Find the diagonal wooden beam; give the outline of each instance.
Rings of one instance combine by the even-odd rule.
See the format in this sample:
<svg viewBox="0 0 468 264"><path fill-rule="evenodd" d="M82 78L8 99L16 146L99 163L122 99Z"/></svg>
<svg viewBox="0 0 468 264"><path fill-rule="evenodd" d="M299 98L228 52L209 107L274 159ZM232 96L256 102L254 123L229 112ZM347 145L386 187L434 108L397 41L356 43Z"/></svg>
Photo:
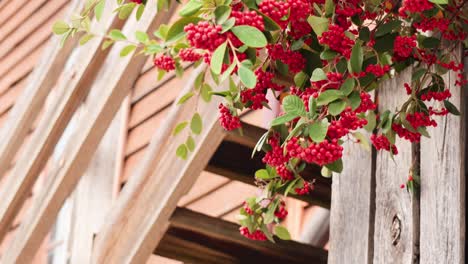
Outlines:
<svg viewBox="0 0 468 264"><path fill-rule="evenodd" d="M94 106L86 111L78 123L77 128L69 141L64 148L63 166L57 176L49 179L33 203L29 213L20 227L17 235L2 260L5 263L28 263L40 245L42 240L50 229L57 214L66 199L74 189L88 164L100 141L139 73L146 59L143 55L133 57L137 51L133 51L126 57L120 58L120 50L128 44L120 41L113 46L99 74L99 78L94 82L92 90L98 90L95 96L90 97L89 105ZM156 0L150 0L140 21L136 21L133 17L124 27L123 32L130 40L135 41L133 32L137 31L152 32L160 23L164 23L170 18L170 14L166 12L157 12Z"/></svg>
<svg viewBox="0 0 468 264"><path fill-rule="evenodd" d="M89 41L86 47L80 47L77 55L80 59L76 66L73 67L71 71L64 72L65 76L62 76L57 86L51 107L48 108L41 119L38 126L32 135L32 138L22 153L12 170L11 175L14 177L8 177L0 192L2 199L0 206L0 242L4 237L7 230L25 199L28 192L32 187L51 154L55 146L73 115L76 109L89 91L89 87L108 52L102 51L101 46L104 39L101 37L97 37ZM100 23L94 21L93 26L97 32L105 31L119 23L113 10L117 5L112 1L113 6L109 6L104 14ZM30 119L33 111L39 112L38 105L33 108L25 106L26 110L19 118ZM11 140L17 142L12 144L19 145L18 138L14 136ZM33 97L38 94L33 95L25 94L26 97L30 96ZM12 113L12 118L15 117L16 113Z"/></svg>
<svg viewBox="0 0 468 264"><path fill-rule="evenodd" d="M197 98L193 97L182 106L173 105L171 110L163 126L153 138L142 165L129 180L112 210L108 218L108 222L97 236L93 256L93 263L144 263L164 235L170 216L175 209L178 201L191 187L224 137L224 130L218 125L217 102L212 102L208 104L198 104L198 111L203 117L204 128L202 133L196 137L197 147L194 152L190 154L188 160L185 161L176 157L175 152L178 146L185 141L185 136L172 137L171 132L179 121L190 119L197 104ZM190 90L196 76L202 69L197 69L192 75L181 95ZM214 101L220 98L213 98Z"/></svg>
<svg viewBox="0 0 468 264"><path fill-rule="evenodd" d="M64 46L60 48L61 36L53 36L47 48L38 64L28 80L28 84L10 112L9 117L1 135L2 141L0 141L0 178L4 175L9 168L12 159L23 142L29 130L31 125L39 113L45 101L47 96L52 89L58 79L65 64L70 54L78 41L78 37L72 38L66 42ZM73 0L70 5L67 17L74 13L79 12L83 8L84 2L80 0Z"/></svg>

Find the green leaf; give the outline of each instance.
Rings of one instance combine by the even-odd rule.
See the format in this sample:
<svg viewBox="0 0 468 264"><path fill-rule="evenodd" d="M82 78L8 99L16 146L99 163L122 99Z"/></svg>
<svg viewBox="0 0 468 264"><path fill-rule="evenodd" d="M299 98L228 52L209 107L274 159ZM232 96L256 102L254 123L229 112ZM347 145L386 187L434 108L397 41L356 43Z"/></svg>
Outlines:
<svg viewBox="0 0 468 264"><path fill-rule="evenodd" d="M194 134L198 135L201 133L202 129L202 121L201 117L199 113L195 113L192 118L190 125L191 130Z"/></svg>
<svg viewBox="0 0 468 264"><path fill-rule="evenodd" d="M376 125L376 115L373 111L369 111L369 112L366 118L367 122L367 123L364 127L364 129L370 132L371 132L375 129Z"/></svg>
<svg viewBox="0 0 468 264"><path fill-rule="evenodd" d="M445 107L451 114L459 116L460 114L460 113L456 106L451 103L450 101L446 100L444 100L444 105Z"/></svg>
<svg viewBox="0 0 468 264"><path fill-rule="evenodd" d="M309 99L308 105L309 109L309 114L312 116L309 118L314 118L312 117L316 114L317 106L317 102L315 98L312 97L310 98Z"/></svg>
<svg viewBox="0 0 468 264"><path fill-rule="evenodd" d="M222 29L221 33L224 33L230 30L235 24L235 18L231 18L227 19L223 24L222 22Z"/></svg>
<svg viewBox="0 0 468 264"><path fill-rule="evenodd" d="M223 61L226 53L227 43L228 42L225 42L219 46L218 47L214 52L211 58L211 61L210 64L212 72L218 75L221 73Z"/></svg>
<svg viewBox="0 0 468 264"><path fill-rule="evenodd" d="M363 134L359 132L356 132L352 134L355 138L359 140L359 143L362 147L364 149L367 151L371 151L370 143L369 142L367 138Z"/></svg>
<svg viewBox="0 0 468 264"><path fill-rule="evenodd" d="M130 45L128 45L123 48L120 53L120 56L123 57L127 56L129 53L133 52L136 48L136 46L132 44Z"/></svg>
<svg viewBox="0 0 468 264"><path fill-rule="evenodd" d="M333 0L326 0L325 3L325 14L327 17L331 17L333 14L335 9L335 5Z"/></svg>
<svg viewBox="0 0 468 264"><path fill-rule="evenodd" d="M315 122L309 126L309 136L314 142L318 143L322 142L325 138L327 134L328 128L329 125L327 120L325 119L320 122L319 121Z"/></svg>
<svg viewBox="0 0 468 264"><path fill-rule="evenodd" d="M448 4L448 0L429 0L429 2L431 2L435 4Z"/></svg>
<svg viewBox="0 0 468 264"><path fill-rule="evenodd" d="M186 121L184 122L182 122L176 125L176 127L174 129L173 134L174 136L178 134L185 129L186 126L187 128L188 122Z"/></svg>
<svg viewBox="0 0 468 264"><path fill-rule="evenodd" d="M343 93L339 90L327 90L323 92L322 92L317 99L317 104L318 106L325 105L329 104L329 103L334 101L345 97Z"/></svg>
<svg viewBox="0 0 468 264"><path fill-rule="evenodd" d="M195 142L192 136L188 136L187 140L186 141L186 145L189 151L192 151L190 152L194 151L195 147Z"/></svg>
<svg viewBox="0 0 468 264"><path fill-rule="evenodd" d="M424 38L424 39L421 44L422 44L423 47L428 48L437 48L440 44L440 39L432 37L426 37L428 38Z"/></svg>
<svg viewBox="0 0 468 264"><path fill-rule="evenodd" d="M378 27L376 31L375 36L378 37L385 35L391 32L400 26L402 22L401 20L392 20Z"/></svg>
<svg viewBox="0 0 468 264"><path fill-rule="evenodd" d="M201 96L204 101L208 103L209 102L211 101L212 95L212 89L210 85L206 84L204 84L201 89Z"/></svg>
<svg viewBox="0 0 468 264"><path fill-rule="evenodd" d="M179 11L179 15L183 17L194 15L196 13L203 7L203 3L199 2L195 0L192 0L183 6L183 8Z"/></svg>
<svg viewBox="0 0 468 264"><path fill-rule="evenodd" d="M332 171L327 168L328 167L323 166L321 169L321 175L326 178L330 178L332 175Z"/></svg>
<svg viewBox="0 0 468 264"><path fill-rule="evenodd" d="M149 37L146 32L140 31L136 31L135 34L136 39L140 42L142 43L146 43L149 39Z"/></svg>
<svg viewBox="0 0 468 264"><path fill-rule="evenodd" d="M301 71L302 72L297 73L294 77L294 82L297 87L303 87L309 78L309 76L305 73Z"/></svg>
<svg viewBox="0 0 468 264"><path fill-rule="evenodd" d="M252 153L251 158L253 158L256 152L261 151L264 144L267 139L268 139L269 131L267 131L262 135L256 144L254 148Z"/></svg>
<svg viewBox="0 0 468 264"><path fill-rule="evenodd" d="M141 18L143 14L145 9L145 5L143 4L142 4L138 5L138 6L136 14L136 19L138 22Z"/></svg>
<svg viewBox="0 0 468 264"><path fill-rule="evenodd" d="M79 41L79 44L82 45L86 44L89 40L91 40L94 36L93 34L89 33L90 34L86 34L81 37Z"/></svg>
<svg viewBox="0 0 468 264"><path fill-rule="evenodd" d="M328 31L329 21L327 18L315 16L309 16L309 17L307 20L310 25L317 36L321 36L323 32Z"/></svg>
<svg viewBox="0 0 468 264"><path fill-rule="evenodd" d="M348 97L349 102L352 109L353 110L357 109L360 106L361 102L360 93L357 91L353 91Z"/></svg>
<svg viewBox="0 0 468 264"><path fill-rule="evenodd" d="M271 122L271 126L275 126L278 125L283 124L292 120L298 117L297 116L297 115L286 113L288 114L285 114L276 118Z"/></svg>
<svg viewBox="0 0 468 264"><path fill-rule="evenodd" d="M326 167L332 171L334 172L341 173L343 169L343 164L342 159L340 159L332 163L324 165L326 166L324 167Z"/></svg>
<svg viewBox="0 0 468 264"><path fill-rule="evenodd" d="M191 91L187 93L181 97L177 103L177 105L180 105L184 103L190 99L190 98L195 94Z"/></svg>
<svg viewBox="0 0 468 264"><path fill-rule="evenodd" d="M345 96L348 96L353 90L355 86L355 80L353 78L349 78L341 85L340 90Z"/></svg>
<svg viewBox="0 0 468 264"><path fill-rule="evenodd" d="M225 22L229 17L231 13L232 10L230 6L224 5L220 5L222 6L217 6L215 10L214 9L214 13L216 21L217 24L221 24Z"/></svg>
<svg viewBox="0 0 468 264"><path fill-rule="evenodd" d="M110 31L109 36L112 40L117 41L121 40L125 40L127 39L125 35L119 30L118 29L114 29Z"/></svg>
<svg viewBox="0 0 468 264"><path fill-rule="evenodd" d="M242 25L240 26L236 26L230 29L238 39L245 44L250 47L259 48L265 47L268 43L267 40L262 32L256 28L251 26Z"/></svg>
<svg viewBox="0 0 468 264"><path fill-rule="evenodd" d="M257 80L257 78L253 71L251 70L243 64L240 64L240 66L238 70L238 74L242 83L247 87L250 88L254 88L256 84Z"/></svg>
<svg viewBox="0 0 468 264"><path fill-rule="evenodd" d="M345 108L346 106L346 102L341 100L342 101L337 101L330 103L328 107L328 111L331 115L336 116L340 114Z"/></svg>
<svg viewBox="0 0 468 264"><path fill-rule="evenodd" d="M297 184L301 178L299 177L293 180L294 181L289 182L287 188L285 189L284 196L287 196L290 192Z"/></svg>
<svg viewBox="0 0 468 264"><path fill-rule="evenodd" d="M282 103L283 105L284 111L288 114L292 114L298 116L304 116L306 112L304 104L301 98L295 95L289 95L284 98Z"/></svg>
<svg viewBox="0 0 468 264"><path fill-rule="evenodd" d="M169 26L165 24L161 24L159 28L155 31L153 33L154 36L158 38L163 40L166 39L168 30L169 30Z"/></svg>
<svg viewBox="0 0 468 264"><path fill-rule="evenodd" d="M362 43L356 42L353 48L352 49L350 62L351 68L351 72L353 73L357 73L361 72L362 68L363 60L363 50L361 44Z"/></svg>
<svg viewBox="0 0 468 264"><path fill-rule="evenodd" d="M288 230L285 227L281 226L277 225L279 226L275 226L274 232L276 236L283 240L290 240L291 238L291 237Z"/></svg>
<svg viewBox="0 0 468 264"><path fill-rule="evenodd" d="M125 19L129 17L129 16L132 12L136 5L135 3L128 3L124 5L123 5L118 8L119 12L118 15L119 19Z"/></svg>
<svg viewBox="0 0 468 264"><path fill-rule="evenodd" d="M273 31L280 30L281 28L276 22L266 15L261 12L257 11L257 13L261 15L263 19L266 32L267 31Z"/></svg>
<svg viewBox="0 0 468 264"><path fill-rule="evenodd" d="M328 49L321 52L320 57L320 59L324 60L328 60L335 59L338 55L338 53L332 50Z"/></svg>
<svg viewBox="0 0 468 264"><path fill-rule="evenodd" d="M64 34L70 30L70 28L68 24L66 22L62 21L59 21L55 22L52 28L53 33L57 35L61 35Z"/></svg>
<svg viewBox="0 0 468 264"><path fill-rule="evenodd" d="M105 4L105 0L100 0L96 5L94 8L94 13L97 21L99 21L101 19L103 11L104 11Z"/></svg>
<svg viewBox="0 0 468 264"><path fill-rule="evenodd" d="M102 50L105 50L106 49L114 43L114 41L112 40L107 40L105 41L104 41L101 47Z"/></svg>
<svg viewBox="0 0 468 264"><path fill-rule="evenodd" d="M368 42L370 39L370 31L368 27L363 27L359 32L359 38L363 41Z"/></svg>
<svg viewBox="0 0 468 264"><path fill-rule="evenodd" d="M275 176L271 177L270 175L266 169L260 169L255 172L255 178L260 179L269 179L274 177Z"/></svg>
<svg viewBox="0 0 468 264"><path fill-rule="evenodd" d="M181 158L185 160L186 158L187 160L188 149L187 151L187 146L185 144L181 144L181 146L180 144L176 150L176 155Z"/></svg>
<svg viewBox="0 0 468 264"><path fill-rule="evenodd" d="M195 17L183 17L172 24L172 25L168 30L165 38L166 42L174 42L180 39L185 36L184 27L189 24L191 23L196 24L201 20L201 18Z"/></svg>
<svg viewBox="0 0 468 264"><path fill-rule="evenodd" d="M320 68L317 68L312 72L312 76L310 80L313 82L321 81L323 80L327 80L327 77L324 71Z"/></svg>

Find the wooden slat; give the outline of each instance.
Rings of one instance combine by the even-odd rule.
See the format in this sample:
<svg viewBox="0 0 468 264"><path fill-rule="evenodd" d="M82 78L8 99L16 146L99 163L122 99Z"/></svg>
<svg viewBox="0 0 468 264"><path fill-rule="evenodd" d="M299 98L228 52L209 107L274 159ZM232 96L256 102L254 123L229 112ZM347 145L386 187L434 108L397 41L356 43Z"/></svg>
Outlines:
<svg viewBox="0 0 468 264"><path fill-rule="evenodd" d="M97 147L98 144L116 113L122 102L127 95L131 86L137 77L146 58L142 56L133 56L137 51L132 52L129 56L123 58L119 55L121 50L127 43L119 42L114 45L104 63L105 67L101 69L99 77L93 84L93 90L100 90L96 95L91 97L89 103L93 107L84 113L77 125L77 128L71 138L74 138L64 146L63 166L59 173L53 178L49 179L44 188L33 203L30 213L18 230L18 235L11 245L4 259L7 263L17 262L21 263L28 262L31 258L31 254L37 250L40 240L46 235L53 223L49 219L54 219L66 199L74 189ZM152 32L160 23L164 23L167 19L167 13L156 14L156 1L149 1L142 18L137 22L133 16L123 29L124 34L131 40L136 41L132 33L136 31ZM101 21L113 21L107 17L103 17ZM113 8L107 8L106 11L113 12Z"/></svg>
<svg viewBox="0 0 468 264"><path fill-rule="evenodd" d="M153 138L142 165L128 181L108 218L108 222L96 239L93 263L142 263L147 259L162 237L168 224L169 217L175 208L178 201L191 187L224 136L224 132L217 122L216 101L209 104L198 105L198 110L204 118L204 126L202 134L195 137L197 144L195 151L189 155L188 160L176 159L175 151L180 143L185 141L185 137L180 136L168 140L174 127L178 122L191 118L198 98L192 98L182 106L173 106L163 126ZM197 73L204 69L201 68L194 72L181 95L190 90ZM160 201L155 204L151 201ZM214 101L220 98L213 98Z"/></svg>
<svg viewBox="0 0 468 264"><path fill-rule="evenodd" d="M12 107L17 100L17 99L23 92L28 82L27 78L23 78L23 79L9 89L7 93L0 97L0 115L6 114Z"/></svg>
<svg viewBox="0 0 468 264"><path fill-rule="evenodd" d="M91 82L107 53L100 49L102 38L97 37L89 41L87 47L81 47L79 51L80 63L62 77L57 87L57 93L52 101L51 106L46 111L33 135L32 144L28 145L21 153L21 158L14 167L12 173L16 177L10 177L3 189L0 190L4 199L0 207L0 241L4 233L4 226L9 224L17 209L24 199L24 196L34 183L38 175L47 161L55 146L77 107L86 95ZM69 51L73 46L61 51L59 45L60 41L57 37L52 44L50 56L43 57L44 68L39 67L26 89L25 93L17 103L12 111L6 138L1 146L0 167L8 167L10 159L21 144L32 121L38 113L54 83L50 81L56 79L67 58ZM93 26L100 30L107 30L112 24L114 13L108 11L103 16L102 23ZM82 2L77 0L78 4Z"/></svg>
<svg viewBox="0 0 468 264"><path fill-rule="evenodd" d="M293 241L282 241L278 240L275 244L268 242L261 242L249 240L240 235L238 231L239 227L237 224L231 223L182 208L177 208L170 221L170 228L155 252L160 254L169 256L190 263L305 263L326 263L327 259L327 251ZM205 255L196 249L201 246L200 251L206 250L215 254L221 254L225 259L219 259ZM170 242L167 246L166 241Z"/></svg>
<svg viewBox="0 0 468 264"><path fill-rule="evenodd" d="M42 25L45 21L59 10L61 6L65 5L67 2L67 0L53 0L49 1L23 24L12 34L7 38L3 39L0 43L0 58L3 58L7 54L23 40L32 32Z"/></svg>
<svg viewBox="0 0 468 264"><path fill-rule="evenodd" d="M14 13L29 1L30 0L20 0L12 1L2 0L2 5L4 1L5 2L0 11L0 24L6 23L4 22L7 20L9 20Z"/></svg>
<svg viewBox="0 0 468 264"><path fill-rule="evenodd" d="M449 87L452 94L451 101L457 108L462 110L460 116L432 117L437 121L438 126L429 130L431 139L421 138L421 166L420 229L420 262L431 264L447 263L460 264L465 263L465 219L466 215L465 200L466 190L465 192L466 177L465 164L467 111L466 88L453 85L457 79L457 73L450 72L443 77L447 87ZM462 50L458 49L453 53L460 59ZM465 70L468 69L467 65L468 59L465 59Z"/></svg>
<svg viewBox="0 0 468 264"><path fill-rule="evenodd" d="M373 217L374 193L375 184L374 179L374 173L375 169L372 162L372 153L363 149L360 145L349 140L344 146L343 157L344 169L342 173L333 175L332 188L330 226L330 244L329 263L372 263L372 254L373 250L372 246L374 221ZM349 206L351 201L354 206ZM382 158L389 158L387 155Z"/></svg>
<svg viewBox="0 0 468 264"><path fill-rule="evenodd" d="M231 181L223 177L204 171L200 175L195 183L188 193L181 198L178 202L178 206L186 206L199 199L204 196L208 195L215 190L217 190Z"/></svg>
<svg viewBox="0 0 468 264"><path fill-rule="evenodd" d="M376 201L373 263L377 264L384 263L413 263L413 260L417 255L416 243L419 236L418 232L417 201L409 193L404 190L400 189L400 185L406 182L412 162L412 150L411 143L397 137L396 143L399 152L392 161L387 151L381 151L377 154L376 167ZM380 88L378 96L379 102L379 110L394 109L407 99L407 95L402 87L405 82L411 83L412 69L407 69L395 78L393 78L384 82ZM359 234L363 237L367 234ZM367 218L362 221L369 221Z"/></svg>

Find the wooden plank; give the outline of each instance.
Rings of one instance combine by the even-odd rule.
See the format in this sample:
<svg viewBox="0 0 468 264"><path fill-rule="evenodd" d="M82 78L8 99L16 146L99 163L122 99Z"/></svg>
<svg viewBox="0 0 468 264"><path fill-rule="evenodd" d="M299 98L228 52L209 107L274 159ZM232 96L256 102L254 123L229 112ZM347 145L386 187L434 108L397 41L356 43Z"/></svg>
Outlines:
<svg viewBox="0 0 468 264"><path fill-rule="evenodd" d="M202 197L204 197L208 195L214 191L219 189L224 186L231 181L224 177L204 171L203 171L198 178L188 193L181 198L178 202L178 206L186 206L198 200Z"/></svg>
<svg viewBox="0 0 468 264"><path fill-rule="evenodd" d="M0 12L0 24L2 24L7 20L9 20L14 13L29 1L30 0L20 0L12 1L2 0L2 4L5 3L1 9Z"/></svg>
<svg viewBox="0 0 468 264"><path fill-rule="evenodd" d="M330 210L317 206L312 207L314 210L312 215L306 220L308 221L304 223L304 227L300 236L300 242L318 247L322 249L329 240L330 226L331 226L330 219ZM344 262L333 262L331 256L335 252L329 252L328 259L328 263L346 263Z"/></svg>
<svg viewBox="0 0 468 264"><path fill-rule="evenodd" d="M0 41L0 59L4 57L7 54L23 40L32 32L42 25L45 21L56 13L63 5L67 4L67 0L51 0L26 21L26 22L7 38Z"/></svg>
<svg viewBox="0 0 468 264"><path fill-rule="evenodd" d="M465 263L465 219L466 215L465 200L465 184L466 178L465 165L466 159L465 155L466 147L466 102L466 87L461 88L454 85L458 75L452 72L445 75L444 79L452 94L451 101L461 112L462 116L454 116L450 114L444 117L432 117L438 122L438 127L430 129L431 139L421 138L421 184L420 211L421 215L420 222L420 262L429 264L436 263ZM460 60L462 49L457 49L454 53ZM468 59L465 57L465 70L468 69L467 65Z"/></svg>
<svg viewBox="0 0 468 264"><path fill-rule="evenodd" d="M0 115L6 114L13 106L16 101L25 88L28 82L27 83L27 78L23 78L16 84L9 89L4 95L0 97Z"/></svg>
<svg viewBox="0 0 468 264"><path fill-rule="evenodd" d="M374 225L373 216L373 212L375 191L374 173L375 169L372 159L372 155L371 151L364 150L359 144L349 141L344 144L343 161L345 167L342 173L333 175L331 196L330 235L330 244L329 263L372 263L373 244L372 246ZM383 159L390 159L385 152ZM352 200L353 206L349 205Z"/></svg>
<svg viewBox="0 0 468 264"><path fill-rule="evenodd" d="M293 241L284 241L278 240L275 244L268 242L261 242L249 240L240 235L238 230L239 226L236 224L227 222L220 219L211 217L182 208L177 208L170 220L170 227L167 234L163 239L160 245L156 248L155 252L163 255L169 252L172 257L181 257L183 261L191 263L225 263L215 258L205 257L196 250L196 245L202 246L202 249L208 249L212 252L221 252L226 260L230 259L236 263L326 263L327 259L327 252L322 249L303 244ZM165 245L166 237L176 237L184 242L180 244L176 241L170 245Z"/></svg>
<svg viewBox="0 0 468 264"><path fill-rule="evenodd" d="M97 233L104 222L107 211L111 208L114 196L115 175L118 170L120 155L118 154L119 142L121 136L120 127L124 124L126 112L123 107L116 116L108 129L83 177L81 179L74 194L74 200L73 204L74 210L74 214L72 228L72 236L70 255L70 263L75 264L90 263L94 237ZM82 110L87 111L91 106L85 104Z"/></svg>
<svg viewBox="0 0 468 264"><path fill-rule="evenodd" d="M153 139L142 165L129 180L112 210L108 218L108 222L96 239L93 263L142 263L150 256L152 251L161 239L167 226L169 218L175 208L178 201L191 187L224 136L223 129L218 125L217 120L216 101L220 98L213 98L214 102L208 104L198 104L198 111L203 116L204 126L202 134L195 137L197 144L195 151L189 155L188 160L179 159L174 155L179 144L185 141L185 137L170 138L172 131L178 122L191 118L194 108L197 103L197 98L192 98L182 106L173 105L162 129L158 131ZM192 75L181 95L190 90L195 77L204 67L200 67Z"/></svg>
<svg viewBox="0 0 468 264"><path fill-rule="evenodd" d="M45 113L32 137L33 144L29 144L21 153L21 157L11 172L16 177L10 177L4 187L0 192L4 199L0 207L0 241L3 237L5 227L15 215L17 209L24 199L25 195L34 183L38 175L44 166L77 107L86 95L90 85L107 52L103 52L100 47L103 38L96 37L88 42L86 47L82 47L77 51L81 61L61 79L57 86L57 93ZM44 103L46 97L54 83L49 80L58 78L58 74L63 66L69 53L68 51L60 51L58 38L51 48L51 56L44 56L43 60L40 65L44 65L44 68L38 67L38 71L34 75L25 91L25 95L18 101L11 113L8 128L0 149L0 168L7 167L10 159L21 144L29 127ZM108 10L103 16L102 23L94 26L97 30L106 30L112 26L115 14Z"/></svg>
<svg viewBox="0 0 468 264"><path fill-rule="evenodd" d="M384 151L380 151L377 155L376 166L376 202L373 263L377 264L384 263L412 263L418 252L416 245L419 237L418 230L418 226L417 203L416 198L400 188L401 184L406 182L412 164L412 150L411 143L397 136L396 143L399 154L394 156L394 160L391 159L388 152ZM394 78L385 81L379 90L378 98L379 100L379 110L394 109L407 99L407 95L402 87L405 82L411 83L412 69L407 69Z"/></svg>
<svg viewBox="0 0 468 264"><path fill-rule="evenodd" d="M37 249L41 240L46 235L53 223L51 219L55 218L65 200L73 191L83 172L83 168L87 167L97 146L124 99L127 95L131 86L137 77L146 58L142 56L134 56L136 50L124 58L120 57L120 51L127 43L119 42L113 46L100 72L100 76L93 84L93 90L100 90L96 95L91 97L88 105L94 106L84 113L83 117L79 122L70 142L66 143L63 159L63 167L55 177L47 180L46 186L39 194L37 198L33 203L30 213L18 230L18 235L11 245L3 260L8 263L24 263L31 260L31 256ZM131 40L136 41L132 33L138 30L148 32L155 30L156 26L166 21L167 13L156 14L156 1L149 1L142 18L137 22L133 16L123 29L124 34ZM101 21L111 21L112 19L103 17ZM109 13L113 16L113 8L108 8ZM89 45L85 48L90 49Z"/></svg>

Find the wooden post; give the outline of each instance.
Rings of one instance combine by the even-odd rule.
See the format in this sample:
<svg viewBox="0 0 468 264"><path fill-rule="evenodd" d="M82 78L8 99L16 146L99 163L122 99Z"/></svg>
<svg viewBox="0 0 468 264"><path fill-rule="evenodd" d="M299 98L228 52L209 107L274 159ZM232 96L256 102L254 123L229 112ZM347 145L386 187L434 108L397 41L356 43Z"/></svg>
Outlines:
<svg viewBox="0 0 468 264"><path fill-rule="evenodd" d="M385 151L378 152L376 163L376 203L375 220L374 243L374 254L373 259L375 264L400 263L411 264L418 254L417 243L419 237L418 228L417 199L404 190L400 189L401 184L406 182L413 159L411 142L400 139L397 135L396 143L399 152L392 161L389 153ZM379 89L379 110L394 109L407 99L403 84L411 82L412 69L409 68L393 78L384 82Z"/></svg>
<svg viewBox="0 0 468 264"><path fill-rule="evenodd" d="M466 159L465 155L466 143L466 97L466 87L459 87L454 85L457 78L456 73L449 73L444 76L445 85L449 87L452 94L451 101L461 112L462 116L454 116L450 114L444 117L433 117L437 121L438 126L429 130L431 138L427 139L423 137L421 141L421 206L420 263L437 264L447 263L460 264L465 263L465 216L466 212L465 203L465 165ZM461 49L457 49L456 53L459 59L462 53ZM468 68L467 66L468 61L465 58L465 72Z"/></svg>
<svg viewBox="0 0 468 264"><path fill-rule="evenodd" d="M192 98L182 106L173 105L163 126L153 138L142 165L134 176L130 178L107 219L109 222L97 236L92 263L144 263L156 247L166 230L170 216L175 209L178 201L190 188L206 165L225 135L222 128L218 124L217 101L206 104L198 104L198 111L203 117L203 130L201 135L195 137L197 146L187 161L177 158L175 152L180 143L185 142L185 138L180 136L172 138L171 134L177 123L191 118L199 98ZM193 72L181 96L191 90L194 80L198 73L204 69L200 68ZM220 100L214 96L213 100Z"/></svg>
<svg viewBox="0 0 468 264"><path fill-rule="evenodd" d="M344 146L343 158L344 168L342 174L333 174L332 185L332 191L330 225L330 240L329 263L361 263L363 264L372 263L373 243L373 230L374 226L373 217L375 184L374 181L374 166L371 151L363 149L358 143L348 142Z"/></svg>
<svg viewBox="0 0 468 264"><path fill-rule="evenodd" d="M56 177L50 179L33 204L30 212L18 230L18 234L3 259L4 263L25 263L29 262L40 243L49 230L62 204L74 189L83 172L83 169L87 167L98 144L119 108L122 102L127 95L131 86L138 75L146 59L143 55L133 57L136 51L131 52L127 57L121 58L120 54L121 50L126 44L121 42L113 46L100 73L99 78L94 82L92 90L100 90L97 94L91 98L89 103L93 107L86 111L83 119L81 119L73 136L74 140L65 146L64 164L62 169ZM168 20L168 13L157 13L155 0L149 2L142 17L138 22L133 19L127 23L123 31L129 39L134 40L133 32L137 31L152 32L156 26Z"/></svg>

